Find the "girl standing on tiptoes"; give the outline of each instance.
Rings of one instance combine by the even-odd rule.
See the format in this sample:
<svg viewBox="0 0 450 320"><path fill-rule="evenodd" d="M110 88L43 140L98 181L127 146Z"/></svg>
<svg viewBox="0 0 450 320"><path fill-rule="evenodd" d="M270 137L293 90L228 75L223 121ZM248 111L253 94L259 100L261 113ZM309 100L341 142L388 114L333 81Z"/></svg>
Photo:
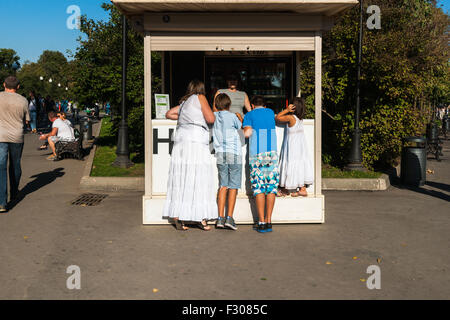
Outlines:
<svg viewBox="0 0 450 320"><path fill-rule="evenodd" d="M306 186L313 184L313 166L309 154L304 129L303 121L306 111L305 100L299 97L295 97L292 104L276 116L276 121L286 124L284 135L284 139L280 155L280 162L279 166L280 172L280 189L277 196L290 195L294 197L301 196L307 196Z"/></svg>

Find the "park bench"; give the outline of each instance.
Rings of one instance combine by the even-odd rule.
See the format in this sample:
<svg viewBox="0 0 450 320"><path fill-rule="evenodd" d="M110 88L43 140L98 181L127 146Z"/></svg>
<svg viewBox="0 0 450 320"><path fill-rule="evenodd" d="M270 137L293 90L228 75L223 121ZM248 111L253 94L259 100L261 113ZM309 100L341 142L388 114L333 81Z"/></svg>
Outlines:
<svg viewBox="0 0 450 320"><path fill-rule="evenodd" d="M427 127L427 154L431 154L434 155L435 159L440 162L440 156L442 156L443 155L442 150L443 149L442 145L443 143L439 137L439 133L438 129L436 125L432 123L430 123Z"/></svg>
<svg viewBox="0 0 450 320"><path fill-rule="evenodd" d="M80 160L84 159L83 158L83 136L79 131L77 128L74 129L75 141L58 141L55 145L56 156L57 160L61 160L64 154L64 156L70 155Z"/></svg>

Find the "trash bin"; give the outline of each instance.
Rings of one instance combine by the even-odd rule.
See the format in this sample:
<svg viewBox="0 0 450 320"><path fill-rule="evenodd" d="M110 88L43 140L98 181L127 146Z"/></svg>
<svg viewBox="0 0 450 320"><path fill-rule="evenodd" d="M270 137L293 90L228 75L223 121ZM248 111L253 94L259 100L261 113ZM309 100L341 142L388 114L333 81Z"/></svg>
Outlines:
<svg viewBox="0 0 450 320"><path fill-rule="evenodd" d="M426 178L427 152L426 147L426 139L423 137L407 137L403 139L403 143L401 161L401 180L402 184L414 186L422 186L425 184Z"/></svg>
<svg viewBox="0 0 450 320"><path fill-rule="evenodd" d="M91 119L87 118L86 117L83 121L83 139L86 141L92 140L92 123Z"/></svg>

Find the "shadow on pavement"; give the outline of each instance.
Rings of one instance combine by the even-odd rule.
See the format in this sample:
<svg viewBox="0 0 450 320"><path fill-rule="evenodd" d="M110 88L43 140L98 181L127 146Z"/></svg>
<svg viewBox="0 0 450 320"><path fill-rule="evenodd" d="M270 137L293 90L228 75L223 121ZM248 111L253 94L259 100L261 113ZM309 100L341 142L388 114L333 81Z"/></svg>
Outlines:
<svg viewBox="0 0 450 320"><path fill-rule="evenodd" d="M442 192L428 189L422 187L418 187L406 185L403 185L401 182L400 177L398 177L397 172L395 168L392 168L384 172L389 175L390 183L392 187L400 189L405 189L426 195L441 199L446 201L450 201L450 196ZM440 183L429 181L425 181L425 185L448 192L450 192L450 186L447 184Z"/></svg>
<svg viewBox="0 0 450 320"><path fill-rule="evenodd" d="M450 185L441 183L434 182L430 181L426 181L425 184L431 187L442 190L448 192L450 192Z"/></svg>
<svg viewBox="0 0 450 320"><path fill-rule="evenodd" d="M27 195L32 193L36 191L49 184L50 184L58 178L64 176L65 172L63 172L64 168L57 168L52 171L45 172L37 174L30 177L35 179L27 183L19 192L16 198L8 204L9 210L13 209L16 205L22 201Z"/></svg>

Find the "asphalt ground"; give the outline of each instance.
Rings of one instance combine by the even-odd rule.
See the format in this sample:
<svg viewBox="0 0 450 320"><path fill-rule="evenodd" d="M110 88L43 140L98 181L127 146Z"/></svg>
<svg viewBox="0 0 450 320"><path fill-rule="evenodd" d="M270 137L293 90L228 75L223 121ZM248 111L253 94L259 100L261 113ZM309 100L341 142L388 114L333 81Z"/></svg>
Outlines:
<svg viewBox="0 0 450 320"><path fill-rule="evenodd" d="M0 215L0 299L266 299L450 299L449 251L450 228L450 141L445 141L443 161L428 160L427 184L423 188L409 189L393 185L385 192L326 192L326 223L311 225L274 225L273 233L259 234L249 225L240 225L237 231L217 230L206 232L196 228L183 232L175 230L172 226L142 226L142 193L109 193L99 206L89 207L75 206L70 203L81 194L79 184L86 161L71 159L54 162L45 160L50 151L36 151L40 143L35 135L27 134L22 162L23 174L21 184L23 199L7 213ZM65 284L68 278L67 267L77 265L81 272L81 290L69 290ZM381 289L368 290L367 285L367 268L373 265L380 267Z"/></svg>

